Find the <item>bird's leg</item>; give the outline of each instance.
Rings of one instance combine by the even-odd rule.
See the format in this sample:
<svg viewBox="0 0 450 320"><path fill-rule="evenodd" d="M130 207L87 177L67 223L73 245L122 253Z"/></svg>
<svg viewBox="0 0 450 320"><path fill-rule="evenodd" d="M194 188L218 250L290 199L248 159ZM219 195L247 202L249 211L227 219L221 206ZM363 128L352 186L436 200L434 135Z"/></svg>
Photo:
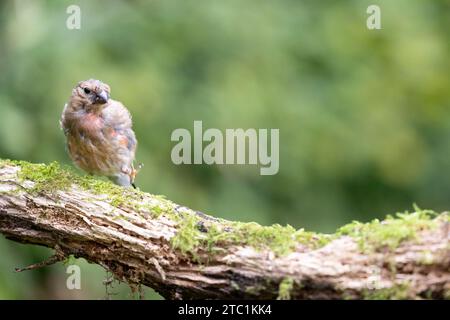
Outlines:
<svg viewBox="0 0 450 320"><path fill-rule="evenodd" d="M131 164L131 170L130 174L131 184L133 187L133 188L137 189L135 184L134 181L139 170L143 167L143 163L139 163L137 169L135 169L133 164Z"/></svg>

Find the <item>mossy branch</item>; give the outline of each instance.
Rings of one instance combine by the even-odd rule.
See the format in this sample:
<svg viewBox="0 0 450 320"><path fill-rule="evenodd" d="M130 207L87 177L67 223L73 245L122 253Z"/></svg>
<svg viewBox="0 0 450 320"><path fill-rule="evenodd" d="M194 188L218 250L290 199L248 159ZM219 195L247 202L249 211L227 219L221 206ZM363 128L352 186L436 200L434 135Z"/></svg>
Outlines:
<svg viewBox="0 0 450 320"><path fill-rule="evenodd" d="M162 197L130 189L125 189L91 177L81 177L55 163L44 165L18 161L0 160L0 232L11 240L54 248L60 258L72 255L100 265L112 273L116 278L133 286L142 284L153 288L166 298L285 299L356 299L367 298L384 299L450 298L450 256L449 217L447 213L437 214L416 208L415 212L402 214L366 224L355 222L341 228L333 235L320 234L278 225L264 227L256 223L243 223L214 218L176 204Z"/></svg>

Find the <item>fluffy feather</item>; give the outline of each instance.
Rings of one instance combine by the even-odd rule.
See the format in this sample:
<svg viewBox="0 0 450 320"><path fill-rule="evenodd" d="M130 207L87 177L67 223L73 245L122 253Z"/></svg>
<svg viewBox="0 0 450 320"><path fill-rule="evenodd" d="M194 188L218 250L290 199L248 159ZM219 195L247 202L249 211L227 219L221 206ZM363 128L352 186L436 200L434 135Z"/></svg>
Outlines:
<svg viewBox="0 0 450 320"><path fill-rule="evenodd" d="M80 168L90 174L106 176L117 184L127 187L133 185L136 172L133 166L137 144L136 138L132 128L132 122L130 113L120 102L110 99L110 87L98 80L90 79L79 83L73 90L69 102L65 105L60 122L66 138L68 152L73 162Z"/></svg>

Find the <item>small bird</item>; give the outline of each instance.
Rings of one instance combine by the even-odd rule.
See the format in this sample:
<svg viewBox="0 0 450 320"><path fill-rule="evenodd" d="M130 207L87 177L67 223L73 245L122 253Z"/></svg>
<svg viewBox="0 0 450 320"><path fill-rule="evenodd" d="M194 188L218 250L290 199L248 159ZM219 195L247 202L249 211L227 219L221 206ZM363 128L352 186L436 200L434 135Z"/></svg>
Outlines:
<svg viewBox="0 0 450 320"><path fill-rule="evenodd" d="M72 90L72 94L62 113L60 124L66 138L68 152L75 165L90 174L105 176L118 185L126 187L135 187L134 182L136 174L133 164L137 145L137 141L132 126L131 114L121 102L110 99L110 86L98 80L90 79L78 83L76 87Z"/></svg>

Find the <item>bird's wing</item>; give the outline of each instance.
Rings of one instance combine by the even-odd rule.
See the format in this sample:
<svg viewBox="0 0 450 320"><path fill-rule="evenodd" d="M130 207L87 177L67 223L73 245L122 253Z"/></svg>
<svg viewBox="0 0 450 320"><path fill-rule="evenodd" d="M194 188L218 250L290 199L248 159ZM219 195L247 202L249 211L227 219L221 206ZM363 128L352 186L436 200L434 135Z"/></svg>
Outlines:
<svg viewBox="0 0 450 320"><path fill-rule="evenodd" d="M112 136L121 146L126 147L130 151L134 153L137 143L135 135L132 129L132 124L131 115L129 112L120 102L112 100L102 113L106 130L108 130L108 134Z"/></svg>
<svg viewBox="0 0 450 320"><path fill-rule="evenodd" d="M131 128L132 125L131 116L128 110L121 103L117 101L111 100L107 107L104 108L102 112L102 117L106 126L109 126L118 129L126 129Z"/></svg>

